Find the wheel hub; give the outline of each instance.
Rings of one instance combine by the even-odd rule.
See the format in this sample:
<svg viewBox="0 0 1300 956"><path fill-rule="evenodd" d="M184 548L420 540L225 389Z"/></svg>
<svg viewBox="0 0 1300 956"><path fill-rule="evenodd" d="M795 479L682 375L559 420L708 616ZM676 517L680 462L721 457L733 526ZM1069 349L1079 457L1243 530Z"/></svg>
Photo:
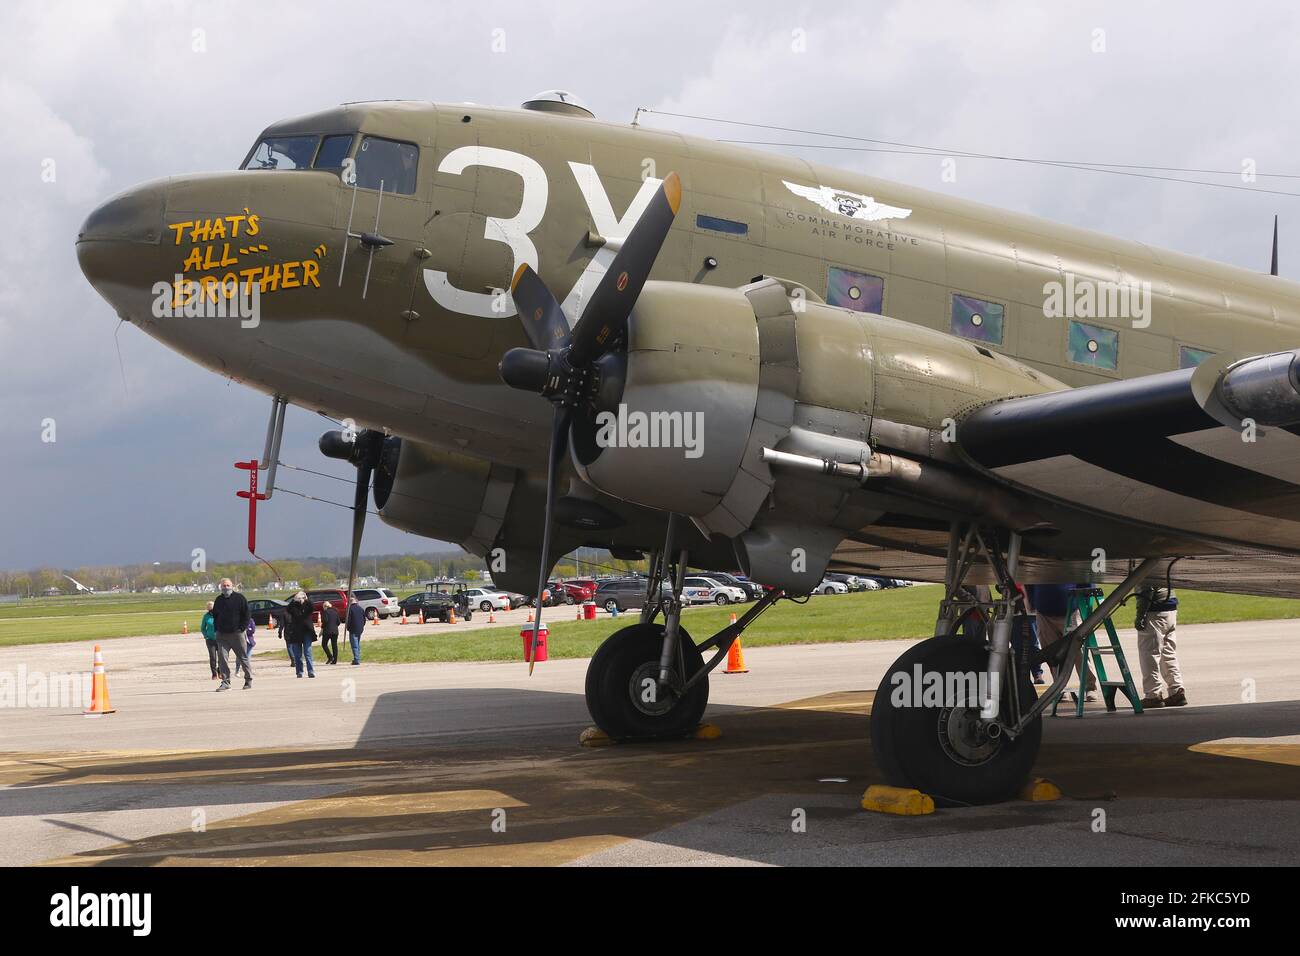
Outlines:
<svg viewBox="0 0 1300 956"><path fill-rule="evenodd" d="M647 661L634 670L629 681L629 693L635 707L644 714L651 716L661 716L671 710L678 702L678 695L674 687L662 687L658 682L659 666L658 661Z"/></svg>
<svg viewBox="0 0 1300 956"><path fill-rule="evenodd" d="M969 766L979 765L991 759L999 750L1000 738L990 736L977 708L946 708L940 711L938 721L938 734L940 743L944 751L954 762Z"/></svg>

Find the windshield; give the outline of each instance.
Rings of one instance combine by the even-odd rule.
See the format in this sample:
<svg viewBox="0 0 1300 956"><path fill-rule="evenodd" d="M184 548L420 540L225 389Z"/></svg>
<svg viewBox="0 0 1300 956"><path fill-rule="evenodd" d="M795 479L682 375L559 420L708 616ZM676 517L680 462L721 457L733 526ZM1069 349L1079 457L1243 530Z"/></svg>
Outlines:
<svg viewBox="0 0 1300 956"><path fill-rule="evenodd" d="M300 169L310 167L312 160L315 155L319 137L311 135L269 137L262 139L254 149L242 168L249 169Z"/></svg>
<svg viewBox="0 0 1300 956"><path fill-rule="evenodd" d="M240 168L258 170L293 170L309 168L340 171L356 137L354 133L340 133L322 136L315 134L300 134L262 137Z"/></svg>

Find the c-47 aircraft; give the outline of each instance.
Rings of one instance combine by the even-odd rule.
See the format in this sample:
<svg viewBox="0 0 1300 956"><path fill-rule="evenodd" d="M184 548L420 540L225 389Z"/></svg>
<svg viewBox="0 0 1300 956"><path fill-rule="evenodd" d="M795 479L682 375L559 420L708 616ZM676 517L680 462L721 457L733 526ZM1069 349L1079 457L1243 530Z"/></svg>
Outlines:
<svg viewBox="0 0 1300 956"><path fill-rule="evenodd" d="M1084 639L1146 577L1251 594L1300 595L1294 559L1300 551L1300 285L795 159L597 119L572 96L552 90L517 110L411 102L356 103L271 125L236 172L171 177L127 190L90 213L76 241L82 271L119 316L215 372L285 401L364 425L323 435L322 450L357 467L353 571L369 493L385 522L489 556L498 586L538 591L558 557L581 545L649 559L648 609L596 651L585 689L594 722L616 740L681 736L697 726L708 700L708 675L747 626L776 600L806 596L829 568L944 583L934 638L911 649L884 676L872 710L873 753L888 781L970 804L1007 798L1024 784L1040 744L1042 710L1065 685ZM1058 677L1040 698L1026 676L1036 660L1010 640L1017 582L1117 582L1101 606L1042 654ZM771 589L736 623L699 642L682 626L680 593L687 568L743 571ZM898 700L889 692L919 667L926 673L979 675L979 692L956 700ZM957 621L977 606L993 620L986 640L958 635ZM1002 585L1002 597L978 599L978 584Z"/></svg>

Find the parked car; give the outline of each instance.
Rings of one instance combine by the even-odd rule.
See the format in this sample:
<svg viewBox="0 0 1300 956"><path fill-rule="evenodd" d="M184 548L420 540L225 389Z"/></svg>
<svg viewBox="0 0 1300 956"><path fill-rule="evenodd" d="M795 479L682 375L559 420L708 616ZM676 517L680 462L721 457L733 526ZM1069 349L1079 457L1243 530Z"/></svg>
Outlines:
<svg viewBox="0 0 1300 956"><path fill-rule="evenodd" d="M353 590L354 600L364 609L368 620L372 621L400 615L397 597L388 588L362 588Z"/></svg>
<svg viewBox="0 0 1300 956"><path fill-rule="evenodd" d="M598 588L598 582L590 578L573 578L565 581L564 585L582 588L586 592L586 596L583 600L592 600Z"/></svg>
<svg viewBox="0 0 1300 956"><path fill-rule="evenodd" d="M283 610L287 602L274 599L255 599L248 602L250 613L255 624L264 627L274 619L278 624Z"/></svg>
<svg viewBox="0 0 1300 956"><path fill-rule="evenodd" d="M763 587L756 583L727 573L715 572L709 572L706 576L722 584L737 588L744 592L747 600L756 600L762 596L764 592Z"/></svg>
<svg viewBox="0 0 1300 956"><path fill-rule="evenodd" d="M683 604L688 605L717 603L715 604L724 605L730 602L726 594L720 593L716 587L697 583L691 584L689 578L684 584L681 595Z"/></svg>
<svg viewBox="0 0 1300 956"><path fill-rule="evenodd" d="M748 592L739 587L725 584L712 576L694 575L685 578L684 583L685 587L704 588L710 588L713 592L711 599L714 603L722 606L732 603L742 603L748 599Z"/></svg>
<svg viewBox="0 0 1300 956"><path fill-rule="evenodd" d="M312 604L313 611L319 613L327 600L338 613L341 620L346 619L346 614L349 603L346 593L341 589L317 589L306 592L308 602Z"/></svg>
<svg viewBox="0 0 1300 956"><path fill-rule="evenodd" d="M423 610L425 620L437 620L448 624L453 608L458 619L471 620L473 611L462 595L430 590L409 595L401 600L397 606L410 617L418 617Z"/></svg>
<svg viewBox="0 0 1300 956"><path fill-rule="evenodd" d="M476 587L467 589L463 592L470 605L486 613L496 610L511 610L511 600L505 593L486 588Z"/></svg>
<svg viewBox="0 0 1300 956"><path fill-rule="evenodd" d="M598 585L595 597L596 603L611 613L616 609L621 613L633 608L640 608L644 606L649 585L645 578L604 579ZM661 583L661 592L665 594L670 593L670 587L665 583Z"/></svg>
<svg viewBox="0 0 1300 956"><path fill-rule="evenodd" d="M595 591L589 591L586 587L566 582L553 581L546 584L546 590L550 592L549 605L563 604L572 605L590 600Z"/></svg>
<svg viewBox="0 0 1300 956"><path fill-rule="evenodd" d="M516 609L532 603L534 599L527 595L516 592L508 591L494 587L487 587L486 590L502 594L506 596L510 604L510 609Z"/></svg>
<svg viewBox="0 0 1300 956"><path fill-rule="evenodd" d="M822 580L814 589L814 593L823 595L848 593L848 586L842 582L833 580L828 577Z"/></svg>

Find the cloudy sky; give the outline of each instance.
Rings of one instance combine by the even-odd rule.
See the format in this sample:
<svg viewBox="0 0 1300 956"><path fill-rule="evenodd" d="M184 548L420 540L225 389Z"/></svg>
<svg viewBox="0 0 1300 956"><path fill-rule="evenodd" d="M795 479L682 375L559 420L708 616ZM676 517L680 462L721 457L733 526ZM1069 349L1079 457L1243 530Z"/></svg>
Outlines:
<svg viewBox="0 0 1300 956"><path fill-rule="evenodd" d="M576 91L603 118L628 122L637 106L958 150L1076 161L1231 170L1252 159L1263 174L1254 187L1300 194L1300 128L1294 108L1300 62L1292 55L1300 9L1290 4L1210 4L874 3L746 2L742 17L691 2L581 4L356 2L6 2L0 5L0 325L0 447L5 451L0 505L0 568L188 559L195 546L217 560L240 557L244 535L233 460L259 455L269 400L197 368L114 316L77 269L72 240L87 211L113 192L156 176L235 167L264 125L348 100L397 97L513 106L542 88ZM804 156L1250 268L1265 269L1272 214L1282 214L1282 273L1300 277L1300 198L1031 165L962 158L955 182L944 182L938 157L800 149ZM279 495L263 512L259 536L267 555L345 554L349 535L346 511ZM282 460L344 474L314 449L324 419L292 409ZM642 122L720 138L809 141L813 138L654 115ZM370 521L366 551L428 550L429 543ZM340 501L350 494L344 484L283 473L283 485ZM45 419L55 420L56 442L41 441ZM1189 178L1241 184L1240 177L1199 174Z"/></svg>

